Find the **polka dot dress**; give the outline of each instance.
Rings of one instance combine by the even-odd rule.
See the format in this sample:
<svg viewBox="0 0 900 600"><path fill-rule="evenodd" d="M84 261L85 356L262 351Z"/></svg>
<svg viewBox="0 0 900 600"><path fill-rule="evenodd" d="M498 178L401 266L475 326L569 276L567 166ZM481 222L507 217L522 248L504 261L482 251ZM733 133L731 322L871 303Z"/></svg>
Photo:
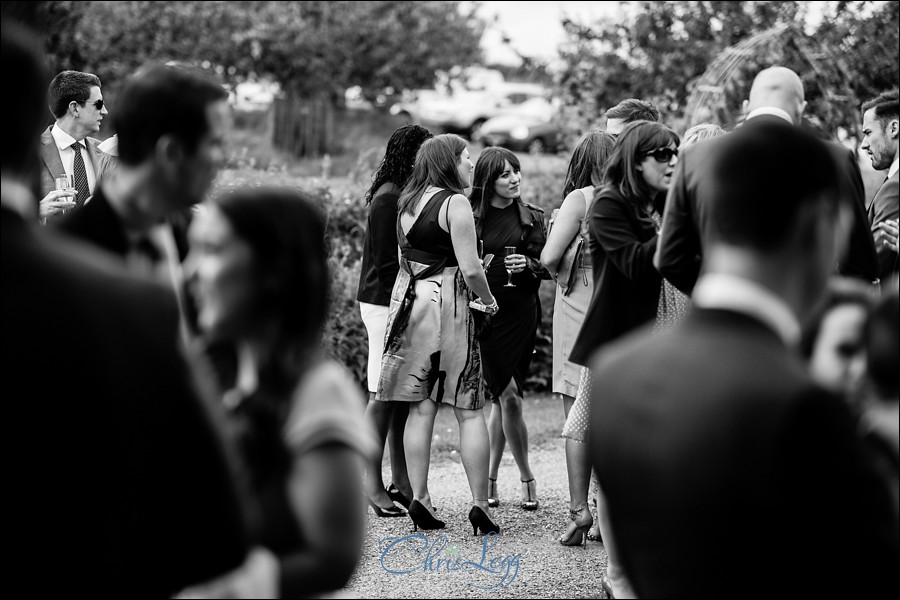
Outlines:
<svg viewBox="0 0 900 600"><path fill-rule="evenodd" d="M660 292L657 312L653 329L655 333L669 328L677 323L684 315L689 307L690 301L688 297L663 278L660 288ZM661 217L657 211L653 210L650 215L655 224L658 232L661 226Z"/></svg>
<svg viewBox="0 0 900 600"><path fill-rule="evenodd" d="M590 410L589 412L591 389L591 374L589 368L582 368L580 379L575 401L570 411L561 436L580 442L585 442L589 428Z"/></svg>

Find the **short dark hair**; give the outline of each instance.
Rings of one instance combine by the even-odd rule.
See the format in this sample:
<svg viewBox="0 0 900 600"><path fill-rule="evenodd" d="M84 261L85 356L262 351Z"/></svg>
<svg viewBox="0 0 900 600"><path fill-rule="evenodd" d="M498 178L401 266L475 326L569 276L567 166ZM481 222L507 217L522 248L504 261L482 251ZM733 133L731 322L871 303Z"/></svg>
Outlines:
<svg viewBox="0 0 900 600"><path fill-rule="evenodd" d="M660 118L659 110L650 102L634 98L630 98L622 101L605 112L608 119L612 118L621 119L626 123L642 120L658 122Z"/></svg>
<svg viewBox="0 0 900 600"><path fill-rule="evenodd" d="M101 81L95 74L71 70L66 70L55 76L49 86L47 93L50 111L57 120L65 115L71 102L75 101L83 105L89 100L92 87L101 87Z"/></svg>
<svg viewBox="0 0 900 600"><path fill-rule="evenodd" d="M609 158L603 184L612 185L629 201L643 201L650 200L657 194L647 184L637 169L638 164L643 160L647 153L674 143L677 148L681 140L673 130L661 123L648 121L638 121L627 124L617 138L616 144Z"/></svg>
<svg viewBox="0 0 900 600"><path fill-rule="evenodd" d="M742 127L718 141L717 151L712 158L712 177L711 216L720 241L767 253L782 246L796 228L801 209L808 205L820 205L835 215L839 199L838 169L827 145L812 134L796 127L790 128L777 123L766 122L750 127Z"/></svg>
<svg viewBox="0 0 900 600"><path fill-rule="evenodd" d="M7 126L9 134L3 145L2 156L2 170L24 180L28 180L39 163L39 142L41 130L45 122L46 74L41 44L38 38L29 30L10 19L3 19L2 24L2 71L9 81L15 81L20 102L16 108L16 117L8 120Z"/></svg>
<svg viewBox="0 0 900 600"><path fill-rule="evenodd" d="M158 140L165 135L173 135L181 141L189 153L194 152L202 138L209 130L207 108L214 103L227 100L227 93L223 87L197 71L183 67L155 65L141 70L129 79L117 99L116 110L113 115L113 126L119 138L119 155L121 163L132 165L140 164L153 153Z"/></svg>
<svg viewBox="0 0 900 600"><path fill-rule="evenodd" d="M862 112L864 113L873 108L875 109L875 115L883 127L891 118L896 119L900 118L900 101L898 101L898 90L895 89L881 94L865 102L862 106Z"/></svg>
<svg viewBox="0 0 900 600"><path fill-rule="evenodd" d="M417 125L406 125L395 130L388 141L383 159L373 176L373 182L365 196L367 203L371 202L379 188L386 183L392 183L402 189L412 173L416 154L424 141L434 136L428 129Z"/></svg>

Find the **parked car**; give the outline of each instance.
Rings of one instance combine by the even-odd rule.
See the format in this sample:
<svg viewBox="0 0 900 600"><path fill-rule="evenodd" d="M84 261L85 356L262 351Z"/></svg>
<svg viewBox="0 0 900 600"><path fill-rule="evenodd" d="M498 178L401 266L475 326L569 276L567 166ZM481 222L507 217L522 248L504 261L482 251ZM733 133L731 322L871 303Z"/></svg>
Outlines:
<svg viewBox="0 0 900 600"><path fill-rule="evenodd" d="M490 118L508 111L532 99L541 99L547 96L547 90L540 84L501 82L479 90L457 89L451 94L442 93L435 90L419 90L415 102L394 105L391 110L392 114L405 117L411 122L417 123L436 131L458 133L473 139L480 139L482 125Z"/></svg>
<svg viewBox="0 0 900 600"><path fill-rule="evenodd" d="M552 121L556 111L554 104L542 97L527 100L517 107L506 111L485 121L480 128L481 140L487 145L504 147L514 151L522 151L531 153L556 152L559 148L562 136L559 127Z"/></svg>

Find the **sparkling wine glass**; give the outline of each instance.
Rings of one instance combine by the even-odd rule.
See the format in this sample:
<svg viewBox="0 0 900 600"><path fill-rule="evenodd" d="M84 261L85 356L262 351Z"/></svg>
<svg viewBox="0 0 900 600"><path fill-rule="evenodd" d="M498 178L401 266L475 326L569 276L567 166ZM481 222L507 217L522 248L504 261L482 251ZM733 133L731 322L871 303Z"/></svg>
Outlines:
<svg viewBox="0 0 900 600"><path fill-rule="evenodd" d="M508 258L516 253L516 246L505 246L504 248L506 260L506 268L508 275L508 282L503 287L516 287L512 282L512 271L509 265Z"/></svg>

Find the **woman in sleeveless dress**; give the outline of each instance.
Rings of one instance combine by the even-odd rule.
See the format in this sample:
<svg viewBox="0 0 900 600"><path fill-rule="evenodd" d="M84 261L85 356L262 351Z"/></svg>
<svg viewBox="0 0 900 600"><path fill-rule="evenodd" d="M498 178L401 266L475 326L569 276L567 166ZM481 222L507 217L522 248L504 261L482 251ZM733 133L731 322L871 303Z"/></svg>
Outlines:
<svg viewBox="0 0 900 600"><path fill-rule="evenodd" d="M569 282L558 282L553 318L553 392L562 395L564 414L569 417L584 367L568 361L569 354L582 324L594 290L593 277L589 247L588 215L593 204L595 187L599 188L607 161L615 143L615 138L607 132L595 130L584 134L572 155L563 192L564 200L556 216L541 257L542 261L555 280L562 258L570 253L571 245L581 243L581 263L569 267L574 271ZM573 439L566 439L566 461L570 498L570 511L575 512L587 501L591 469L586 444ZM565 535L560 539L565 543L574 543L580 540ZM594 530L588 537L592 539L599 539L599 532ZM562 286L570 283L565 291Z"/></svg>
<svg viewBox="0 0 900 600"><path fill-rule="evenodd" d="M413 498L408 510L416 528L439 529L446 525L436 517L428 489L431 443L439 403L452 406L460 428L460 452L474 503L468 517L475 531L499 533L499 527L492 522L487 500L489 441L483 413L484 399L480 353L469 302L476 296L478 306L489 313L497 312L497 304L489 288L477 253L474 221L468 199L461 193L470 183L473 166L464 139L447 133L424 142L417 156L413 172L398 201L397 235L401 253L400 270L392 292L381 372L375 401L410 402L405 438L405 448Z"/></svg>

